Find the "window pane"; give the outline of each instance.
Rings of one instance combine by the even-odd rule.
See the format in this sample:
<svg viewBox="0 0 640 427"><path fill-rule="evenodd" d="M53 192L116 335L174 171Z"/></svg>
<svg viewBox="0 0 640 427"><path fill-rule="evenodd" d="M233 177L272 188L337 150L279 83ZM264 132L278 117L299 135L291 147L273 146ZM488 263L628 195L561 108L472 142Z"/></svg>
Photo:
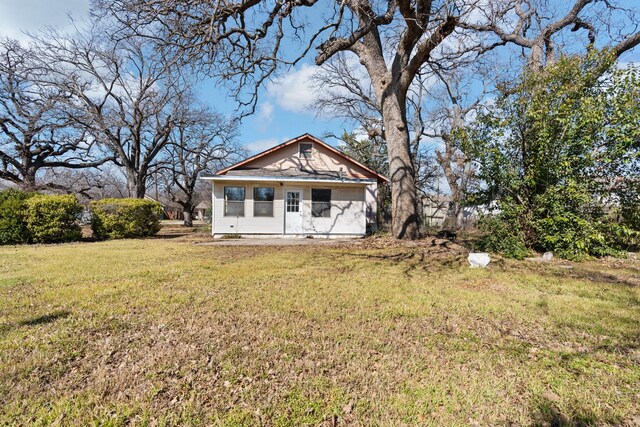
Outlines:
<svg viewBox="0 0 640 427"><path fill-rule="evenodd" d="M331 189L312 189L312 202L331 202Z"/></svg>
<svg viewBox="0 0 640 427"><path fill-rule="evenodd" d="M330 217L331 203L331 189L312 189L312 217Z"/></svg>
<svg viewBox="0 0 640 427"><path fill-rule="evenodd" d="M254 187L254 201L263 202L272 202L274 199L274 187Z"/></svg>
<svg viewBox="0 0 640 427"><path fill-rule="evenodd" d="M258 217L263 216L264 216L268 217L273 216L273 202L254 202L254 216Z"/></svg>
<svg viewBox="0 0 640 427"><path fill-rule="evenodd" d="M315 217L330 217L331 204L326 202L312 202L312 216Z"/></svg>
<svg viewBox="0 0 640 427"><path fill-rule="evenodd" d="M287 192L287 196L286 209L287 212L299 212L300 194L297 192Z"/></svg>
<svg viewBox="0 0 640 427"><path fill-rule="evenodd" d="M226 201L225 204L225 215L228 216L244 216L244 201Z"/></svg>
<svg viewBox="0 0 640 427"><path fill-rule="evenodd" d="M243 187L224 187L224 190L225 200L232 201L244 201L245 199L245 188Z"/></svg>

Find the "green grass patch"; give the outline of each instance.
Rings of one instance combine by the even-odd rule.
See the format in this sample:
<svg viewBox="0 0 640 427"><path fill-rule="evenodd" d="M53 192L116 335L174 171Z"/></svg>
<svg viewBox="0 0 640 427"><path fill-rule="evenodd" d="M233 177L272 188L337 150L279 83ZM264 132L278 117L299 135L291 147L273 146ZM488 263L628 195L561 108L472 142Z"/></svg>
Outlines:
<svg viewBox="0 0 640 427"><path fill-rule="evenodd" d="M196 245L205 238L194 232L176 237L74 244L0 248L0 424L59 425L274 425L283 426L349 424L364 425L572 425L630 424L640 415L640 311L639 264L633 260L573 264L570 270L557 263L496 262L487 270L471 270L455 259L436 260L416 255L420 249L317 245L284 247Z"/></svg>

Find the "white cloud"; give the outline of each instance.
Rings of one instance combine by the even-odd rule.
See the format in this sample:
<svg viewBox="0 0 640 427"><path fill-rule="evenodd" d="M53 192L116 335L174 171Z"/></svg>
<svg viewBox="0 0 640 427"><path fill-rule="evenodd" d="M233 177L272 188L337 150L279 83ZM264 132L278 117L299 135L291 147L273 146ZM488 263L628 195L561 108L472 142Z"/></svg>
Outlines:
<svg viewBox="0 0 640 427"><path fill-rule="evenodd" d="M316 99L316 90L310 81L311 76L317 71L317 67L306 64L303 64L300 68L287 74L275 81L267 84L267 92L275 101L280 107L286 110L299 113L305 111Z"/></svg>
<svg viewBox="0 0 640 427"><path fill-rule="evenodd" d="M76 19L86 18L89 14L90 0L0 0L0 35L17 39L24 42L28 39L23 32L35 32L44 29L49 26L61 28L69 28L71 24L69 15Z"/></svg>
<svg viewBox="0 0 640 427"><path fill-rule="evenodd" d="M268 139L263 139L254 141L250 143L244 144L244 148L252 155L264 151L289 139L290 138L281 138L283 139L275 138L270 138Z"/></svg>
<svg viewBox="0 0 640 427"><path fill-rule="evenodd" d="M272 122L274 115L274 107L272 103L267 101L260 104L256 117L258 121L259 126L264 128Z"/></svg>

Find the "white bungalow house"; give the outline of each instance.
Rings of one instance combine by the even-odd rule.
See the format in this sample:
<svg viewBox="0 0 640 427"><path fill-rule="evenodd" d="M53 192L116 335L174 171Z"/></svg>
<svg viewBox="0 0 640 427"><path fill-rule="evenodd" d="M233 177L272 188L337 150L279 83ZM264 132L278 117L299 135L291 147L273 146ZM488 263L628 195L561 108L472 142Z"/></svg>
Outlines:
<svg viewBox="0 0 640 427"><path fill-rule="evenodd" d="M212 233L215 238L227 235L305 237L354 237L366 235L367 227L375 227L377 186L387 178L330 146L312 135L304 134L210 175L201 178L212 182Z"/></svg>

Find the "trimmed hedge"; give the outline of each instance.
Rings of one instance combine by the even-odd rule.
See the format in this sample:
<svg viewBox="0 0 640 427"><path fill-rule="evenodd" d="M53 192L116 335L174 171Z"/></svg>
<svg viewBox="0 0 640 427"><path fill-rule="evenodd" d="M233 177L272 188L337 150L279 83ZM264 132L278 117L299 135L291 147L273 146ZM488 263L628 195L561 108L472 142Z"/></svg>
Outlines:
<svg viewBox="0 0 640 427"><path fill-rule="evenodd" d="M160 229L160 221L162 214L162 208L160 204L153 201L142 199L104 199L97 201L91 202L90 206L91 212L91 224L94 236L98 239L110 239L144 237L156 234Z"/></svg>
<svg viewBox="0 0 640 427"><path fill-rule="evenodd" d="M24 192L16 189L9 189L0 192L0 245L21 244L28 243L30 239L25 217L27 205L26 204L27 200L35 195L35 193Z"/></svg>
<svg viewBox="0 0 640 427"><path fill-rule="evenodd" d="M37 195L26 200L26 211L25 218L30 238L33 243L57 243L77 241L83 236L80 227L77 222L83 210L75 195L67 195Z"/></svg>
<svg viewBox="0 0 640 427"><path fill-rule="evenodd" d="M81 230L77 222L83 209L74 195L44 195L12 189L0 192L0 244L51 243L71 242L81 239Z"/></svg>

